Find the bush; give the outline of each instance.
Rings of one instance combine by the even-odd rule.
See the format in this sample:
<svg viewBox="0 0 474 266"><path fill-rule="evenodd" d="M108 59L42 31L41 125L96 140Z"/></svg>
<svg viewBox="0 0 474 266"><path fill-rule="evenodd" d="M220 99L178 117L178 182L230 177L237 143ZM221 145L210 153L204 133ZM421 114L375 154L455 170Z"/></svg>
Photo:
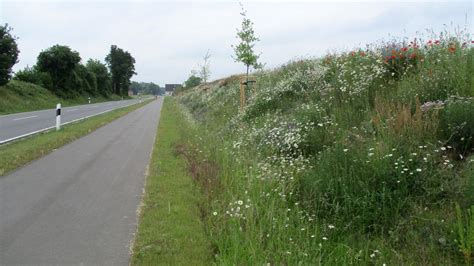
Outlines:
<svg viewBox="0 0 474 266"><path fill-rule="evenodd" d="M48 73L38 71L36 67L31 68L27 67L23 70L21 70L16 73L13 79L22 81L32 83L51 90L53 87L53 85L51 77Z"/></svg>

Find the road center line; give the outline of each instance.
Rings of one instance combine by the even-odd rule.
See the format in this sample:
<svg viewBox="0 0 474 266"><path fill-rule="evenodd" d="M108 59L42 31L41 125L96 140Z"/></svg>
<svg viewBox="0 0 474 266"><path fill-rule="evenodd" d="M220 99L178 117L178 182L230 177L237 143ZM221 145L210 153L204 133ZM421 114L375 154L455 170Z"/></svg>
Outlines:
<svg viewBox="0 0 474 266"><path fill-rule="evenodd" d="M66 112L70 112L80 110L78 109L73 109L69 110L66 110Z"/></svg>
<svg viewBox="0 0 474 266"><path fill-rule="evenodd" d="M34 115L36 116L32 116L24 117L20 118L12 119L13 121L17 121L26 119L38 117L39 116Z"/></svg>

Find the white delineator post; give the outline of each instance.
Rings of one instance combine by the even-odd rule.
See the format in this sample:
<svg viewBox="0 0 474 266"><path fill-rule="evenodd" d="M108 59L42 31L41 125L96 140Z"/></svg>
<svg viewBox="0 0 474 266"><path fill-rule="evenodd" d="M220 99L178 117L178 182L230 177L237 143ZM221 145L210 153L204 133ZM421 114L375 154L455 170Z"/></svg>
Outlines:
<svg viewBox="0 0 474 266"><path fill-rule="evenodd" d="M56 107L56 130L60 130L61 118L61 105L59 102Z"/></svg>

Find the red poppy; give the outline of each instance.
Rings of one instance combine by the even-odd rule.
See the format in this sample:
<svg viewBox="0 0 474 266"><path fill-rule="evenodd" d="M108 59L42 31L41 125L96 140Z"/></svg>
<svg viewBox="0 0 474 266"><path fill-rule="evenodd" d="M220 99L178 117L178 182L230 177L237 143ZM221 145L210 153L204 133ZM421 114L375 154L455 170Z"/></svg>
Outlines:
<svg viewBox="0 0 474 266"><path fill-rule="evenodd" d="M451 46L448 48L449 52L454 53L456 50L457 49L453 46Z"/></svg>
<svg viewBox="0 0 474 266"><path fill-rule="evenodd" d="M403 47L401 50L405 52L409 49L407 47Z"/></svg>
<svg viewBox="0 0 474 266"><path fill-rule="evenodd" d="M360 54L363 58L366 54L365 52L361 51Z"/></svg>
<svg viewBox="0 0 474 266"><path fill-rule="evenodd" d="M391 59L396 59L396 57L397 56L393 55L392 54Z"/></svg>
<svg viewBox="0 0 474 266"><path fill-rule="evenodd" d="M436 39L435 44L439 44L440 42L441 41L437 40Z"/></svg>
<svg viewBox="0 0 474 266"><path fill-rule="evenodd" d="M413 59L417 57L417 54L416 53L412 53L411 55L410 53L410 58Z"/></svg>

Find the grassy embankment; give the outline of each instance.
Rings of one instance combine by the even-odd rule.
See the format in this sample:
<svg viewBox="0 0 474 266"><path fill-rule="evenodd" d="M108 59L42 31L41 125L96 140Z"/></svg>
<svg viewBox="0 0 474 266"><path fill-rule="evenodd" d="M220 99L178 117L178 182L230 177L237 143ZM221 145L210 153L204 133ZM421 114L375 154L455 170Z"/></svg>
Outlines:
<svg viewBox="0 0 474 266"><path fill-rule="evenodd" d="M200 217L198 206L201 197L199 190L193 183L191 175L187 173L186 161L178 155L183 149L184 140L190 136L191 128L183 116L174 99L167 97L164 102L146 185L146 193L141 211L140 222L134 248L132 265L209 265L212 253Z"/></svg>
<svg viewBox="0 0 474 266"><path fill-rule="evenodd" d="M0 176L1 176L29 162L41 157L62 146L77 139L118 118L149 103L149 101L145 101L145 102L122 108L105 113L85 120L63 126L60 131L51 131L6 144L0 146Z"/></svg>
<svg viewBox="0 0 474 266"><path fill-rule="evenodd" d="M61 103L64 107L68 106L84 104L88 103L88 100L86 96L73 99L61 99L48 90L40 86L30 83L15 80L11 80L8 84L0 87L0 115L12 113L32 111L44 109L51 109L55 108L57 103ZM96 103L105 101L118 100L122 98L118 96L114 95L109 98L99 97L93 97L92 102Z"/></svg>
<svg viewBox="0 0 474 266"><path fill-rule="evenodd" d="M321 59L305 59L294 61L274 70L257 73L256 89L247 91L247 106L239 112L239 85L236 77L205 84L178 97L196 121L193 132L182 145L184 157L195 166L190 169L208 168L216 170L204 172L198 179L204 200L200 202L201 216L215 253L215 263L223 265L303 264L422 265L442 264L447 265L472 264L474 243L474 214L466 212L474 203L474 45L469 36L443 34L439 36L432 36L431 40L395 41L331 55Z"/></svg>

